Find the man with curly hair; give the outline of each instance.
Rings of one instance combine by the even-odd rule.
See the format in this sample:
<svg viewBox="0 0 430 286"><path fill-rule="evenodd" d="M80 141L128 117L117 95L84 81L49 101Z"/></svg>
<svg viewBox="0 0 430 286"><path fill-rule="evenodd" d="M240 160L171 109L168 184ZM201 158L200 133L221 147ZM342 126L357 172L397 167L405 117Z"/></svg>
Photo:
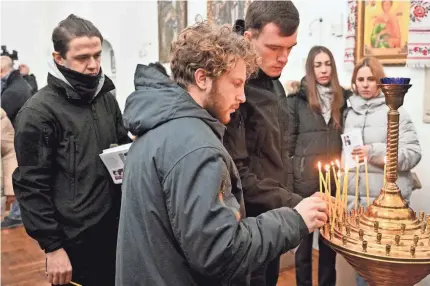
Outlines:
<svg viewBox="0 0 430 286"><path fill-rule="evenodd" d="M248 285L249 274L258 267L299 244L302 238L326 221L326 203L318 198L306 199L294 209L282 208L265 213L258 217L245 219L242 191L239 175L232 159L222 144L222 138L231 114L245 101L244 88L246 78L256 69L256 58L249 42L226 27L215 28L205 23L199 23L184 30L171 46L171 62L172 80L154 68L138 65L135 75L136 90L127 99L124 115L125 126L138 137L128 153L124 176L122 206L118 238L116 273L116 285L176 285Z"/></svg>

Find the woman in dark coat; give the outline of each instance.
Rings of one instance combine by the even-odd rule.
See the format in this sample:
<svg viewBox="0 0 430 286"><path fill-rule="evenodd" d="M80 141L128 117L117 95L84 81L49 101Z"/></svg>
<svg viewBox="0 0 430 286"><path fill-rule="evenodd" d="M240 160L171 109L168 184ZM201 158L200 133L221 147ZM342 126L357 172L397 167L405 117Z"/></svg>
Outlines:
<svg viewBox="0 0 430 286"><path fill-rule="evenodd" d="M286 137L288 149L286 152L290 163L288 184L292 191L304 197L308 197L319 191L318 162L328 164L336 159L340 160L342 147L341 137L342 129L342 113L345 107L347 93L339 84L335 62L332 54L326 47L316 46L310 50L306 64L306 75L302 80L297 91L289 95L281 103L286 115ZM303 240L296 253L296 273L297 285L303 286L312 285L312 248L313 234ZM319 245L319 285L329 286L336 284L335 257L335 252L320 240ZM332 187L333 195L336 188L332 177Z"/></svg>

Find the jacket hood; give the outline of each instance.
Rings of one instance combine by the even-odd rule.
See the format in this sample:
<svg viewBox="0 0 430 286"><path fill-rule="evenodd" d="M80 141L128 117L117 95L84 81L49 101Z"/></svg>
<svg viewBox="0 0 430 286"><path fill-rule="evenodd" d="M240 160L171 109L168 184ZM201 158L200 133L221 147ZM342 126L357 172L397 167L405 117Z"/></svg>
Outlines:
<svg viewBox="0 0 430 286"><path fill-rule="evenodd" d="M367 100L358 95L355 94L349 98L349 101L352 109L356 112L360 114L371 113L378 109L380 106L385 105L385 98L384 94L380 93L377 97Z"/></svg>
<svg viewBox="0 0 430 286"><path fill-rule="evenodd" d="M306 97L307 91L307 85L306 78L304 77L299 81L289 81L284 84L284 88L287 96L299 96L306 100L307 100L307 95Z"/></svg>
<svg viewBox="0 0 430 286"><path fill-rule="evenodd" d="M135 90L127 99L123 117L125 126L133 135L140 136L153 129L171 120L188 117L191 118L198 118L204 121L213 131L221 139L225 130L225 126L194 101L187 91L182 88L169 78L154 68L143 65L138 65L136 69L134 82L135 84Z"/></svg>

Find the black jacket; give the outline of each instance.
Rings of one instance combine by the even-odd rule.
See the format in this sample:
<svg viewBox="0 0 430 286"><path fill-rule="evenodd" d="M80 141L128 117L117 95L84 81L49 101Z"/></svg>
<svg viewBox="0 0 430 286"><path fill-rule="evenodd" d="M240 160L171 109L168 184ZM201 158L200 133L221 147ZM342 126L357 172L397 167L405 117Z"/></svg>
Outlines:
<svg viewBox="0 0 430 286"><path fill-rule="evenodd" d="M318 164L319 160L322 164L330 164L331 161L340 160L342 145L341 139L342 127L336 128L332 117L327 125L322 115L312 110L307 99L307 91L305 82L302 80L299 89L281 101L282 108L287 116L286 121L288 123L286 140L288 148L287 153L289 160L289 188L302 197L307 197L320 190L319 189ZM343 94L345 99L340 112L341 116L346 106L346 99L350 93L344 90ZM332 179L332 189L334 195L335 185L333 177Z"/></svg>
<svg viewBox="0 0 430 286"><path fill-rule="evenodd" d="M5 111L12 124L15 125L15 118L18 112L28 99L32 96L32 92L31 88L27 82L20 74L18 70L13 70L6 81L5 85L2 89L1 98L1 106Z"/></svg>
<svg viewBox="0 0 430 286"><path fill-rule="evenodd" d="M106 77L99 92L90 104L79 96L70 85L49 73L48 78L48 85L35 94L23 107L16 118L16 126L15 147L19 166L13 175L13 183L16 196L20 205L23 222L29 235L38 241L42 249L48 252L58 249L65 245L75 243L108 213L117 212L112 217L118 218L119 212L121 185L114 185L107 170L99 157L103 150L109 148L110 144L121 144L129 142L126 131L123 125L121 112L116 101L109 91L114 88L112 81Z"/></svg>
<svg viewBox="0 0 430 286"><path fill-rule="evenodd" d="M282 208L270 211L256 218L244 218L243 198L239 176L234 163L221 142L225 127L196 103L186 91L154 68L138 65L135 76L136 91L128 97L124 113L124 122L128 129L138 137L129 150L126 163L117 251L116 286L151 285L157 286L230 285L247 285L249 273L258 267L297 245L308 232L306 225L300 216L289 208Z"/></svg>
<svg viewBox="0 0 430 286"><path fill-rule="evenodd" d="M232 121L228 124L224 144L234 160L238 169L242 182L247 213L248 216L256 216L268 210L285 206L294 207L302 198L287 189L287 167L286 144L284 138L284 123L282 111L279 104L280 99L285 97L285 92L279 80L274 80L260 71L249 80L245 87L246 102L232 115Z"/></svg>

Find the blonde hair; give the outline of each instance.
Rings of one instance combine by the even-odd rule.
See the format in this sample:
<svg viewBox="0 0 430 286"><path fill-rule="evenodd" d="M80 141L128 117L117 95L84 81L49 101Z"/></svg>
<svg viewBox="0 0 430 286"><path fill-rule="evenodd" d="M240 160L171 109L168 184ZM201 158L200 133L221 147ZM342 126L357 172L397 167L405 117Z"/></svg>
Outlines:
<svg viewBox="0 0 430 286"><path fill-rule="evenodd" d="M381 63L376 58L372 57L366 57L356 64L354 69L353 72L351 80L351 87L354 93L358 94L357 93L355 86L357 75L359 70L364 67L369 67L372 73L375 78L377 83L380 83L381 78L385 78L385 74L384 69Z"/></svg>

